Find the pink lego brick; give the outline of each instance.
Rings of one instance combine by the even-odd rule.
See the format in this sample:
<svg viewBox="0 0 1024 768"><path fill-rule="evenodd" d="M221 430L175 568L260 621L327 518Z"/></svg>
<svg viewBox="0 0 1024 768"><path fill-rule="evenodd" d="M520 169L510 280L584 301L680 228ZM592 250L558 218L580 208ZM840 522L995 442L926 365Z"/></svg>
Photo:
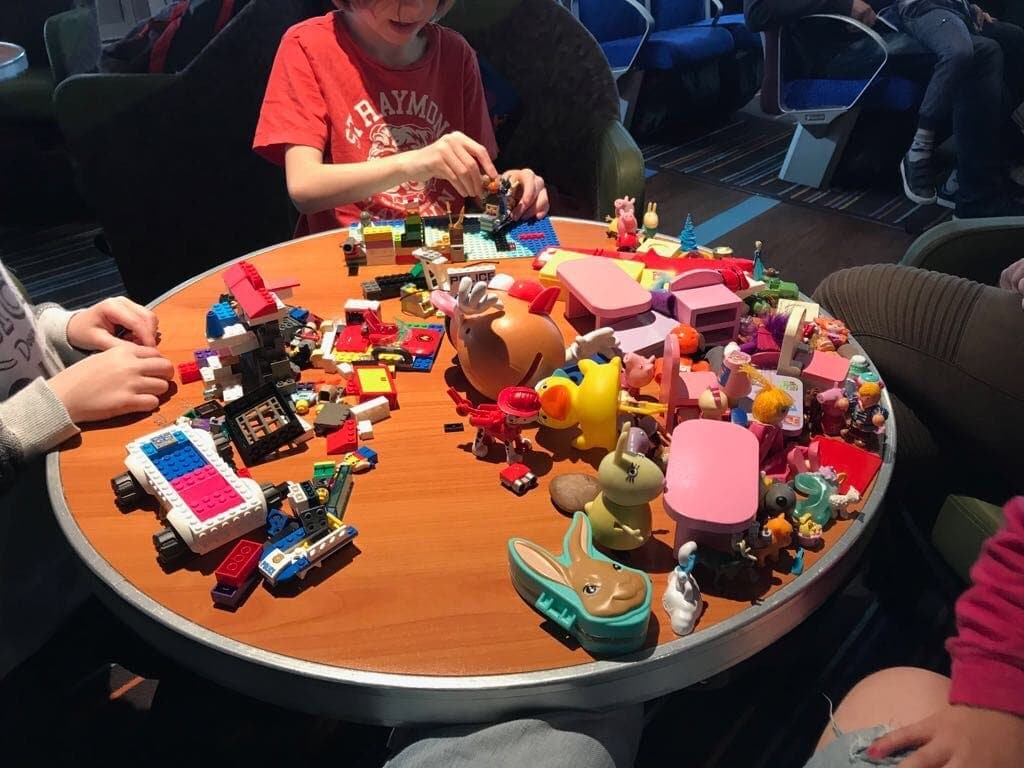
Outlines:
<svg viewBox="0 0 1024 768"><path fill-rule="evenodd" d="M170 483L199 520L204 521L241 503L242 499L213 466L207 465L174 480Z"/></svg>

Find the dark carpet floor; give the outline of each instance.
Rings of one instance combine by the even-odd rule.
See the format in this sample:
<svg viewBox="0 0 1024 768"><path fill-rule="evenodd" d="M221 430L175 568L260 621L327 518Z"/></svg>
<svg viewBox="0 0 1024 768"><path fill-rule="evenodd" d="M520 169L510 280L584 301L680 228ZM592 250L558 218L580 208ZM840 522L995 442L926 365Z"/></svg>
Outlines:
<svg viewBox="0 0 1024 768"><path fill-rule="evenodd" d="M795 126L788 122L738 113L727 123L690 140L652 143L642 147L648 169L680 173L750 193L771 197L787 202L866 220L911 232L919 232L949 218L951 211L935 206L922 207L907 200L891 174L875 187L845 187L838 183L829 189L821 190L780 180L778 176Z"/></svg>

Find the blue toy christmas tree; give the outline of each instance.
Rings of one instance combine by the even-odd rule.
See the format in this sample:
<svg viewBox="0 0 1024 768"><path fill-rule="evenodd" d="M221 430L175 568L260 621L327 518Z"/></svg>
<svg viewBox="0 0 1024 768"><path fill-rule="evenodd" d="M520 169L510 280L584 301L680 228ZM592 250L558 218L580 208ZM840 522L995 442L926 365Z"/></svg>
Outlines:
<svg viewBox="0 0 1024 768"><path fill-rule="evenodd" d="M697 244L695 230L691 215L687 214L685 222L679 238L681 248L684 253L689 253L697 250Z"/></svg>

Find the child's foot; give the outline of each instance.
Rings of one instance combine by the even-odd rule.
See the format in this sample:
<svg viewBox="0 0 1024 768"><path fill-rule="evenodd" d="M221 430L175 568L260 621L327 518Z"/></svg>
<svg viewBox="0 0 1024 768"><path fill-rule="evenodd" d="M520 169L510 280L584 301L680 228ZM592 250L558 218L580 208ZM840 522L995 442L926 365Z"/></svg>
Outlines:
<svg viewBox="0 0 1024 768"><path fill-rule="evenodd" d="M900 170L905 194L908 199L920 205L930 205L936 203L937 195L934 180L934 175L930 158L923 159L912 162L907 154L901 159Z"/></svg>

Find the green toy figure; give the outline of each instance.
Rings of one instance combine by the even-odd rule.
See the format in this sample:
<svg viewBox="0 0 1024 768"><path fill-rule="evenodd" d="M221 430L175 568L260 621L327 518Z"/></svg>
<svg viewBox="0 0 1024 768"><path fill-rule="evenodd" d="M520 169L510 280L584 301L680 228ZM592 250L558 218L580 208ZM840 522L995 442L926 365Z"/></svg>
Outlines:
<svg viewBox="0 0 1024 768"><path fill-rule="evenodd" d="M602 490L596 499L584 505L584 510L591 522L594 540L606 549L628 551L641 547L651 535L652 521L650 503L662 493L664 486L664 474L657 464L645 455L643 444L648 439L643 430L626 424L622 428L615 449L602 460L598 470L598 480Z"/></svg>

